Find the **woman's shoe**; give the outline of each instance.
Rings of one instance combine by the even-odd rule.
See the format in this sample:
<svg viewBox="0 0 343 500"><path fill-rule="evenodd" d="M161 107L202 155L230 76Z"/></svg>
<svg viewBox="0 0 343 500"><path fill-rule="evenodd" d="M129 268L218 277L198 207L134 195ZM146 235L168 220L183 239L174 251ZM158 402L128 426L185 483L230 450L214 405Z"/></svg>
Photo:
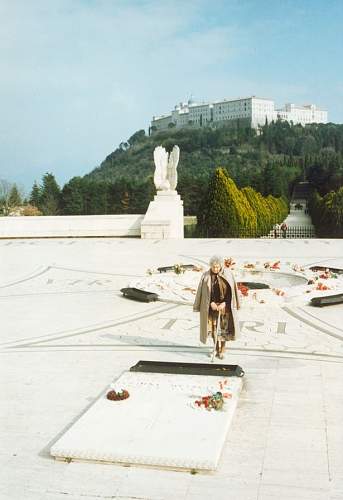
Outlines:
<svg viewBox="0 0 343 500"><path fill-rule="evenodd" d="M223 360L224 358L224 353L219 353L218 356L219 359Z"/></svg>

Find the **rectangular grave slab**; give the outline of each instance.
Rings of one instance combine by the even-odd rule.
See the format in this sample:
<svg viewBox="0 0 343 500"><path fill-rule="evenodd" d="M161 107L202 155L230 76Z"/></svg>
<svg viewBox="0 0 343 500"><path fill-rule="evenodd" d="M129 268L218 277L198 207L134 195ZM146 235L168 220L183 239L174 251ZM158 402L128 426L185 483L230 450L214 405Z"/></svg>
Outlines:
<svg viewBox="0 0 343 500"><path fill-rule="evenodd" d="M244 377L244 370L238 365L217 364L203 363L193 363L171 362L159 361L141 360L129 369L130 371L139 372L161 373L178 374L195 375L218 376L233 376Z"/></svg>
<svg viewBox="0 0 343 500"><path fill-rule="evenodd" d="M338 293L340 294L323 295L318 297L313 297L311 300L311 305L315 306L320 307L331 305L335 305L338 304L343 303L343 293Z"/></svg>
<svg viewBox="0 0 343 500"><path fill-rule="evenodd" d="M111 401L106 398L107 390L74 424L52 447L50 452L56 459L98 461L123 464L137 464L162 468L212 471L217 468L221 453L235 410L242 385L242 377L233 377L136 372L124 372L112 387L117 391L124 389L129 390L130 398L120 401ZM193 403L201 397L220 390L219 381L227 381L224 392L232 394L232 399L226 399L222 411L211 411L198 407Z"/></svg>
<svg viewBox="0 0 343 500"><path fill-rule="evenodd" d="M128 288L122 288L121 291L125 297L135 300L143 302L150 302L158 300L158 295L154 293L139 289L131 287L126 287Z"/></svg>

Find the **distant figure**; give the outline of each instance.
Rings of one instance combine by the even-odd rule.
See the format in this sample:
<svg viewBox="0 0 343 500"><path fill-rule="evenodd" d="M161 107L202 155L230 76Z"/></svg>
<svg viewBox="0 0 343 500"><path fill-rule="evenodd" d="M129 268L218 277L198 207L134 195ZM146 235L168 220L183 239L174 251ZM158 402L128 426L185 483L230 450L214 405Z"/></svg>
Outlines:
<svg viewBox="0 0 343 500"><path fill-rule="evenodd" d="M213 256L210 260L210 269L203 273L199 283L193 307L193 312L200 312L200 341L206 345L208 336L212 336L213 341L215 341L215 334L217 327L218 316L220 311L220 317L219 334L215 348L217 358L224 359L225 345L226 341L231 341L236 340L239 334L239 323L237 315L237 310L240 306L238 291L237 285L232 272L229 268L225 267L223 260L220 256Z"/></svg>
<svg viewBox="0 0 343 500"><path fill-rule="evenodd" d="M274 226L274 238L278 238L279 232L280 227L278 226L280 225L276 224Z"/></svg>
<svg viewBox="0 0 343 500"><path fill-rule="evenodd" d="M280 228L282 232L282 237L285 238L286 238L287 232L287 230L288 228L286 223L283 223Z"/></svg>

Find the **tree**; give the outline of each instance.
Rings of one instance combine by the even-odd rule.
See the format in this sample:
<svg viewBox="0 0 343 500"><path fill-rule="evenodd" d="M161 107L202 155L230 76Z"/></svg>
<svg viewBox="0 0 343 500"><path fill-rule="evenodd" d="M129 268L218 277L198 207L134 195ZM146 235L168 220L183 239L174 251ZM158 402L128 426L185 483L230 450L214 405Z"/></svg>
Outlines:
<svg viewBox="0 0 343 500"><path fill-rule="evenodd" d="M227 176L227 188L229 196L231 213L235 214L236 220L234 225L234 217L230 216L230 220L232 225L231 236L244 237L248 236L252 237L256 236L257 225L256 214L249 203L249 202L242 192L238 189L234 181Z"/></svg>
<svg viewBox="0 0 343 500"><path fill-rule="evenodd" d="M11 183L4 179L0 179L0 210L2 211L3 215L7 216L9 214L10 210L10 203L9 198L10 200L11 187L12 187Z"/></svg>
<svg viewBox="0 0 343 500"><path fill-rule="evenodd" d="M270 195L265 198L250 187L239 190L234 182L229 176L225 169L219 168L215 170L211 179L204 209L204 217L197 220L202 222L202 235L213 237L253 237L260 236L269 232L275 222L280 222L284 220L288 213L288 205L284 198L276 198Z"/></svg>
<svg viewBox="0 0 343 500"><path fill-rule="evenodd" d="M204 220L204 230L207 237L226 237L231 235L232 225L237 227L238 221L238 217L230 200L227 185L227 176L223 168L217 168L214 173L210 181L207 198L207 205L205 209Z"/></svg>
<svg viewBox="0 0 343 500"><path fill-rule="evenodd" d="M342 238L343 236L343 186L336 191L332 191L328 193L323 197L316 191L313 192L309 200L309 209L312 220L315 226L317 235L321 237Z"/></svg>
<svg viewBox="0 0 343 500"><path fill-rule="evenodd" d="M274 196L279 196L286 195L288 190L288 184L286 178L286 174L283 164L282 166L274 162L269 161L265 166L263 171L264 189L263 194L266 195L272 194Z"/></svg>
<svg viewBox="0 0 343 500"><path fill-rule="evenodd" d="M60 210L60 200L61 192L53 174L47 172L43 177L42 181L41 196L40 208L42 209L44 215L58 215Z"/></svg>
<svg viewBox="0 0 343 500"><path fill-rule="evenodd" d="M92 214L96 215L101 214L108 214L109 196L109 191L110 183L102 181L97 181L93 179L85 178L87 179L83 179L83 192L84 214Z"/></svg>
<svg viewBox="0 0 343 500"><path fill-rule="evenodd" d="M16 184L13 184L10 190L9 197L9 203L10 207L17 207L21 205L22 203L22 199Z"/></svg>
<svg viewBox="0 0 343 500"><path fill-rule="evenodd" d="M85 213L84 209L83 192L83 182L81 177L73 177L68 183L64 185L61 195L61 209L63 214L70 215L81 215Z"/></svg>
<svg viewBox="0 0 343 500"><path fill-rule="evenodd" d="M17 185L10 182L4 179L0 179L0 213L6 216L10 214L11 210L12 209L19 206L23 203L22 199L22 195L17 187Z"/></svg>
<svg viewBox="0 0 343 500"><path fill-rule="evenodd" d="M206 197L208 189L209 175L202 175L194 176L186 172L181 171L179 177L177 189L183 201L185 209L185 215L196 215L199 221L202 217L201 215L203 208L199 209Z"/></svg>
<svg viewBox="0 0 343 500"><path fill-rule="evenodd" d="M130 146L131 145L127 142L121 142L119 145L119 150L122 151L126 151Z"/></svg>
<svg viewBox="0 0 343 500"><path fill-rule="evenodd" d="M238 237L242 236L255 235L256 231L256 216L245 196L240 191L234 182L228 175L226 170L222 168L217 168L211 178L207 198L207 205L205 209L204 219L205 233L210 237Z"/></svg>
<svg viewBox="0 0 343 500"><path fill-rule="evenodd" d="M343 186L335 193L330 209L331 215L330 219L332 229L332 233L334 237L343 237Z"/></svg>
<svg viewBox="0 0 343 500"><path fill-rule="evenodd" d="M268 234L271 228L271 222L270 213L264 198L259 192L255 191L252 187L248 186L243 188L242 192L247 199L256 216L256 236L260 236Z"/></svg>
<svg viewBox="0 0 343 500"><path fill-rule="evenodd" d="M146 138L145 130L143 128L132 135L128 140L129 145L132 146L138 143L139 143L143 142Z"/></svg>
<svg viewBox="0 0 343 500"><path fill-rule="evenodd" d="M30 204L38 208L40 207L41 195L41 189L37 182L35 181L32 188L29 200Z"/></svg>

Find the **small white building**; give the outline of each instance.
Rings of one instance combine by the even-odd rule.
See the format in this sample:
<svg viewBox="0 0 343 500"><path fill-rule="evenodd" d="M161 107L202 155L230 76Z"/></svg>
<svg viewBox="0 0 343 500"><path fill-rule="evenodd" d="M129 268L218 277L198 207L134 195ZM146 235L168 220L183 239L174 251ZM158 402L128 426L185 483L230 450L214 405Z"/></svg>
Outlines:
<svg viewBox="0 0 343 500"><path fill-rule="evenodd" d="M301 106L297 106L294 104L285 104L283 108L275 109L275 104L273 100L253 96L246 98L242 98L231 100L224 99L220 101L215 101L211 103L196 103L191 99L186 103L181 103L176 106L170 114L152 118L151 125L152 132L166 129L174 127L178 128L189 127L203 127L212 125L216 126L239 122L243 125L250 126L255 129L265 124L267 119L268 123L278 120L284 120L305 126L310 123L327 123L328 117L327 111L319 109L313 104Z"/></svg>

